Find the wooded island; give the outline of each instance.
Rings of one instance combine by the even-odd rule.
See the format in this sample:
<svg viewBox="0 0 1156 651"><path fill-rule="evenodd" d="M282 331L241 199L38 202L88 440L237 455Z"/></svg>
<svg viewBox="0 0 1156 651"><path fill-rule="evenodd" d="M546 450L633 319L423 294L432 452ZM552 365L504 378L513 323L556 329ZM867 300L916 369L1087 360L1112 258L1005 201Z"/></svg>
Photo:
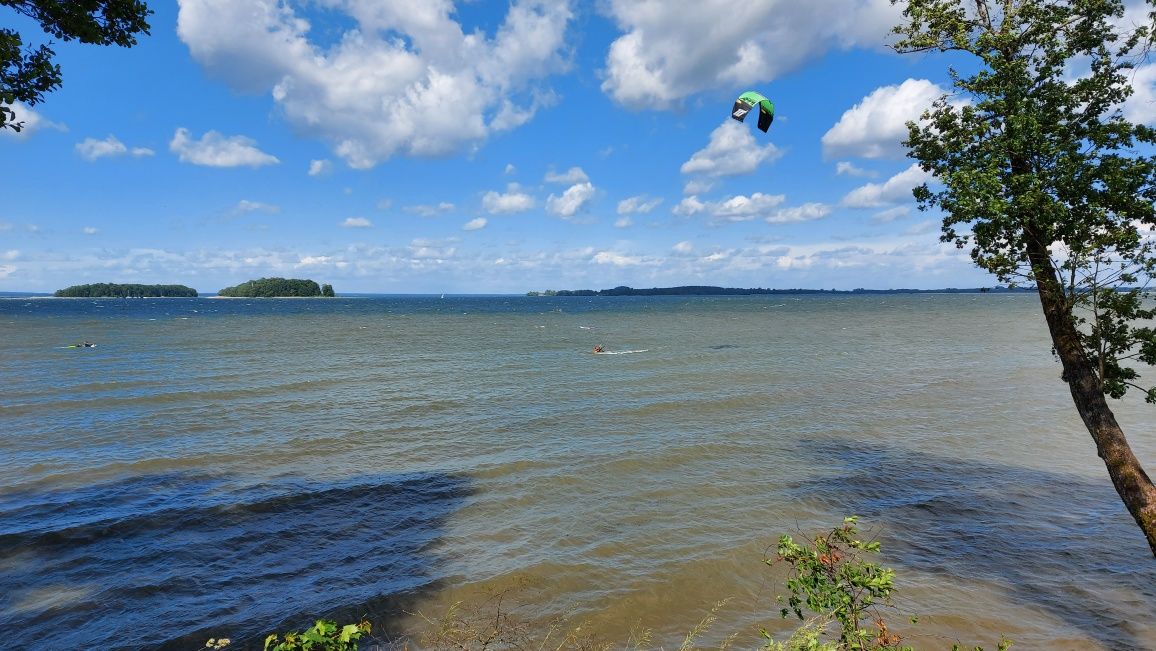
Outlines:
<svg viewBox="0 0 1156 651"><path fill-rule="evenodd" d="M54 297L108 297L131 298L160 297L197 297L198 293L195 289L182 285L157 285L103 283L75 285L54 292Z"/></svg>
<svg viewBox="0 0 1156 651"><path fill-rule="evenodd" d="M334 297L335 293L331 285L327 284L321 285L312 280L304 279L290 279L275 277L277 278L262 278L245 282L236 286L223 288L217 292L218 296L255 298L264 297Z"/></svg>

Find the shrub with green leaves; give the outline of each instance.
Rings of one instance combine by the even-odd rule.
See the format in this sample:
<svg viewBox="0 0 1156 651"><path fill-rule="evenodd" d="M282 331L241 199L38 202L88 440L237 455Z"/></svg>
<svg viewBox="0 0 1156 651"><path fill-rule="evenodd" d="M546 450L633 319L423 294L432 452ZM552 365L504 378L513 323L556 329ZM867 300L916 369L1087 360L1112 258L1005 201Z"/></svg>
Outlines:
<svg viewBox="0 0 1156 651"><path fill-rule="evenodd" d="M270 634L265 640L264 651L357 651L358 641L363 634L370 633L370 623L364 620L356 624L347 624L339 628L335 622L324 620L317 620L313 627L303 632L290 632L283 634Z"/></svg>

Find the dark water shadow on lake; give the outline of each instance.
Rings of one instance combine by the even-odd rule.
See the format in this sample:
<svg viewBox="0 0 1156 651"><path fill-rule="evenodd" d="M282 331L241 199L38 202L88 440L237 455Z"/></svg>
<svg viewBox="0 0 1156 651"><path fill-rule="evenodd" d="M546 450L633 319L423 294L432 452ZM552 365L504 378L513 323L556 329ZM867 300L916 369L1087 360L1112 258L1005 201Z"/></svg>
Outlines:
<svg viewBox="0 0 1156 651"><path fill-rule="evenodd" d="M799 500L824 502L832 511L862 516L863 524L884 537L883 564L899 568L898 584L902 593L902 567L944 576L944 590L951 590L955 579L990 581L1005 586L1015 601L1033 605L1076 628L1108 649L1148 649L1153 640L1123 614L1116 612L1100 595L1129 600L1132 611L1156 612L1156 568L1144 538L1116 494L1105 471L1102 482L1072 475L980 462L869 444L813 441L801 444L802 454L832 474L826 478L802 481L787 492Z"/></svg>
<svg viewBox="0 0 1156 651"><path fill-rule="evenodd" d="M391 621L428 591L436 589L441 570L432 549L442 535L447 520L473 492L469 479L452 474L422 473L357 478L356 482L326 483L295 479L240 489L228 478L170 473L139 477L70 490L0 494L0 625L7 648L199 649L209 637L230 637L234 648L260 648L265 633L308 627L317 616L353 618L371 614L376 632L389 631Z"/></svg>

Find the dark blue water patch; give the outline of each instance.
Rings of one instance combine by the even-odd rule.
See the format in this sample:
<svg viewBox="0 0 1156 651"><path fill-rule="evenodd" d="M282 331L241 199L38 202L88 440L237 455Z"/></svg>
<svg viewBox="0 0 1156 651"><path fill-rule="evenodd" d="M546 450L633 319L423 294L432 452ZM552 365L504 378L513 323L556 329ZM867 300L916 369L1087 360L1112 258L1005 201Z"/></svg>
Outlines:
<svg viewBox="0 0 1156 651"><path fill-rule="evenodd" d="M983 462L879 445L811 440L800 444L801 456L825 471L825 477L800 481L784 491L788 499L824 501L833 512L858 515L884 540L883 563L944 576L945 590L957 579L972 579L1006 584L1018 601L1036 605L1112 649L1144 649L1149 647L1091 594L1125 590L1148 611L1156 610L1156 573L1146 541L1106 476L1099 482L1065 473L1003 465L996 460ZM902 592L902 568L896 583Z"/></svg>
<svg viewBox="0 0 1156 651"><path fill-rule="evenodd" d="M295 480L235 490L221 477L185 476L170 473L70 490L5 494L0 502L0 625L7 648L199 649L210 636L252 641L283 626L306 626L312 617L369 606L393 595L410 594L441 579L437 561L430 553L448 518L472 492L468 479L453 474L423 473L387 476L345 484Z"/></svg>

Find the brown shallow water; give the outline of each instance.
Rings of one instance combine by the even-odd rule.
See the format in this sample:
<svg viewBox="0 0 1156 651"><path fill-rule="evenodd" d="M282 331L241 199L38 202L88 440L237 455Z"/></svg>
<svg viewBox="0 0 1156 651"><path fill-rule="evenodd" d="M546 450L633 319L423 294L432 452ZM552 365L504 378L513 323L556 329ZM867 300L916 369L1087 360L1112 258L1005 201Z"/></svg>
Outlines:
<svg viewBox="0 0 1156 651"><path fill-rule="evenodd" d="M323 301L87 300L0 300L0 625L20 648L40 639L50 648L191 648L211 635L246 639L323 614L376 613L395 631L411 623L399 610L434 612L455 600L525 582L517 612L532 620L564 613L617 641L641 626L669 649L719 600L730 597L710 635L738 632L742 648L757 646L757 626L786 631L777 614L782 574L760 563L779 533L815 532L855 513L884 545L883 561L898 570L898 606L921 621L904 629L920 648L947 648L954 641L993 647L1002 633L1028 649L1156 649L1156 563L1115 495L1058 375L1034 297L1015 295L885 295L715 298L370 298ZM1132 399L1117 404L1119 416L1150 471L1156 462L1151 407ZM589 355L594 344L644 354ZM87 337L96 349L58 348Z"/></svg>

